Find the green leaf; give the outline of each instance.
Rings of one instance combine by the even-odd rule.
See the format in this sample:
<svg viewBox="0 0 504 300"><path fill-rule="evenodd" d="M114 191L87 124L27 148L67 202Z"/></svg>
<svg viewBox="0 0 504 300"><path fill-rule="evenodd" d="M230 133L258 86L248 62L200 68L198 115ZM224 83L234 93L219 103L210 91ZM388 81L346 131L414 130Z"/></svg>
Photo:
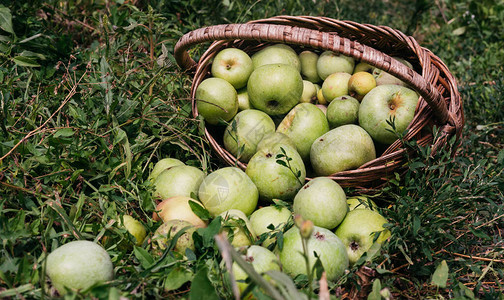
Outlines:
<svg viewBox="0 0 504 300"><path fill-rule="evenodd" d="M12 24L12 17L10 9L2 5L0 5L0 28L7 32L11 33L15 35Z"/></svg>
<svg viewBox="0 0 504 300"><path fill-rule="evenodd" d="M497 160L498 164L503 164L504 162L504 149L502 150L500 150L497 156Z"/></svg>
<svg viewBox="0 0 504 300"><path fill-rule="evenodd" d="M55 138L62 137L69 137L74 135L74 130L71 128L63 128L58 130L57 130L54 135Z"/></svg>
<svg viewBox="0 0 504 300"><path fill-rule="evenodd" d="M154 262L154 260L153 258L148 251L143 248L135 246L134 247L134 254L144 269L146 269L150 267Z"/></svg>
<svg viewBox="0 0 504 300"><path fill-rule="evenodd" d="M372 291L371 292L368 296L367 299L370 300L381 300L381 293L380 295L381 287L381 282L379 279L375 279L373 283Z"/></svg>
<svg viewBox="0 0 504 300"><path fill-rule="evenodd" d="M218 216L205 228L201 228L197 229L197 233L201 235L203 240L203 245L206 247L210 247L213 245L214 241L214 236L219 233L221 226L222 217Z"/></svg>
<svg viewBox="0 0 504 300"><path fill-rule="evenodd" d="M466 31L466 27L464 26L457 28L456 29L452 31L452 34L456 36L459 36L465 33Z"/></svg>
<svg viewBox="0 0 504 300"><path fill-rule="evenodd" d="M449 269L445 260L443 260L438 266L435 271L432 277L431 284L435 285L441 288L445 288L447 283Z"/></svg>
<svg viewBox="0 0 504 300"><path fill-rule="evenodd" d="M179 288L185 283L191 280L193 276L193 273L186 269L182 267L177 267L172 270L166 277L164 283L164 287L165 291L169 291L178 289Z"/></svg>
<svg viewBox="0 0 504 300"><path fill-rule="evenodd" d="M203 207L195 201L190 201L188 202L191 209L199 218L205 221L210 220L211 217L209 212Z"/></svg>
<svg viewBox="0 0 504 300"><path fill-rule="evenodd" d="M216 292L214 288L207 275L208 271L207 267L203 267L196 273L192 282L189 297L190 300L219 300L219 297Z"/></svg>
<svg viewBox="0 0 504 300"><path fill-rule="evenodd" d="M14 63L19 66L30 67L39 67L41 66L32 59L24 56L17 56L13 58Z"/></svg>

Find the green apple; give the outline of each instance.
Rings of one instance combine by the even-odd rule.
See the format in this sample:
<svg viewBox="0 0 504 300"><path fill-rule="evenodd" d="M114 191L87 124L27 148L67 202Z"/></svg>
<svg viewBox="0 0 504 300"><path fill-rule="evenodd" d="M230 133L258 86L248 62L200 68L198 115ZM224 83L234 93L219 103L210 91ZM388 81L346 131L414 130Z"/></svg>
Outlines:
<svg viewBox="0 0 504 300"><path fill-rule="evenodd" d="M324 134L330 129L325 114L317 107L313 104L309 103L300 103L291 110L277 127L277 132L283 133L289 137L293 141L300 156L306 161L309 159L311 144L319 137Z"/></svg>
<svg viewBox="0 0 504 300"><path fill-rule="evenodd" d="M154 182L154 190L153 194L155 198L166 199L175 196L182 196L191 197L192 194L197 194L199 186L205 176L204 172L197 168L192 166L183 165L181 166L177 166L164 170L159 174Z"/></svg>
<svg viewBox="0 0 504 300"><path fill-rule="evenodd" d="M248 246L252 244L255 240L256 235L251 225L249 220L245 214L240 210L235 209L231 209L221 213L220 215L223 219L223 225L221 230L228 236L228 238L232 235L231 245L234 247L239 247Z"/></svg>
<svg viewBox="0 0 504 300"><path fill-rule="evenodd" d="M385 144L392 144L397 138L397 137L388 121L393 120L395 124L395 128L396 132L402 134L413 119L415 111L419 98L418 94L414 91L406 87L395 85L380 85L369 92L362 101L359 108L359 125L365 129L375 141Z"/></svg>
<svg viewBox="0 0 504 300"><path fill-rule="evenodd" d="M335 128L343 125L350 124L356 124L358 120L358 113L360 104L358 100L348 95L337 97L328 105L326 115L330 129Z"/></svg>
<svg viewBox="0 0 504 300"><path fill-rule="evenodd" d="M173 158L163 158L156 163L149 176L149 180L154 181L161 172L172 167L185 165L183 162L177 159Z"/></svg>
<svg viewBox="0 0 504 300"><path fill-rule="evenodd" d="M295 148L296 146L294 142L286 135L282 133L278 132L272 132L274 133L265 134L264 136L258 144L257 147L257 151L264 148L271 148L277 146L277 145L286 144L290 146Z"/></svg>
<svg viewBox="0 0 504 300"><path fill-rule="evenodd" d="M359 63L355 65L353 73L354 74L358 72L365 72L372 73L375 67L367 63L363 62L359 62Z"/></svg>
<svg viewBox="0 0 504 300"><path fill-rule="evenodd" d="M398 78L385 71L378 68L374 68L372 72L373 76L375 77L376 83L377 86L382 85L390 85L390 84L394 85L407 86L407 84ZM405 65L409 68L412 68L412 64L407 61L403 59L397 57L393 57L397 60Z"/></svg>
<svg viewBox="0 0 504 300"><path fill-rule="evenodd" d="M290 65L297 70L298 74L301 69L301 62L296 52L289 46L285 44L275 44L264 48L252 55L252 59L254 70L264 65L273 64L285 64Z"/></svg>
<svg viewBox="0 0 504 300"><path fill-rule="evenodd" d="M246 87L243 88L237 91L238 103L238 110L241 111L253 108L251 107Z"/></svg>
<svg viewBox="0 0 504 300"><path fill-rule="evenodd" d="M82 291L98 283L112 280L114 276L113 265L109 255L100 245L90 241L80 240L82 241L73 241L65 244L52 251L47 257L47 262L46 273L50 278L53 285L58 291L62 295L66 294L66 288Z"/></svg>
<svg viewBox="0 0 504 300"><path fill-rule="evenodd" d="M157 243L157 247L162 250L166 249L169 245L174 236L180 231L185 228L185 232L181 234L177 240L173 250L185 255L186 249L190 249L193 251L195 251L194 241L192 237L193 233L198 229L194 225L187 221L175 219L171 219L164 223L156 230L152 239L154 241Z"/></svg>
<svg viewBox="0 0 504 300"><path fill-rule="evenodd" d="M349 95L359 100L361 100L371 90L376 87L376 81L372 74L365 72L358 72L353 74L350 78L348 82L348 87Z"/></svg>
<svg viewBox="0 0 504 300"><path fill-rule="evenodd" d="M249 216L255 209L259 198L258 190L250 178L240 169L236 167L226 167L217 170L209 174L203 181L198 192L199 198L212 217L214 217L230 209L237 209Z"/></svg>
<svg viewBox="0 0 504 300"><path fill-rule="evenodd" d="M255 245L251 245L247 250L243 258L246 262L250 263L256 272L260 274L273 270L280 271L280 263L277 257L274 253L267 249L263 247ZM232 266L232 270L234 274L239 289L242 294L248 285L245 281L248 277L248 275L235 261ZM265 280L269 280L269 276L264 275Z"/></svg>
<svg viewBox="0 0 504 300"><path fill-rule="evenodd" d="M250 104L255 108L265 112L270 115L280 115L286 113L299 102L303 91L303 82L300 73L292 66L285 64L268 64L260 67L254 70L249 79L247 86Z"/></svg>
<svg viewBox="0 0 504 300"><path fill-rule="evenodd" d="M344 72L350 74L353 72L355 63L354 58L346 56L337 54L331 51L324 51L319 57L317 64L317 72L321 79L324 80L330 75L334 73L340 72Z"/></svg>
<svg viewBox="0 0 504 300"><path fill-rule="evenodd" d="M129 215L123 215L121 219L120 218L120 222L126 229L135 239L135 245L140 246L143 242L146 236L146 230L142 223L137 220L131 216Z"/></svg>
<svg viewBox="0 0 504 300"><path fill-rule="evenodd" d="M268 228L271 224L275 228L277 228L283 224L285 225L288 221L292 214L290 210L284 206L274 205L263 207L258 209L251 214L249 218L252 227L257 236L267 233L271 232L272 230ZM276 239L269 237L261 244L266 247L273 243Z"/></svg>
<svg viewBox="0 0 504 300"><path fill-rule="evenodd" d="M300 101L302 103L314 103L317 95L317 91L316 87L312 82L305 80L303 80L303 90L302 95Z"/></svg>
<svg viewBox="0 0 504 300"><path fill-rule="evenodd" d="M347 198L347 202L350 211L356 209L364 209L377 210L378 206L370 199L368 197L362 196L355 196L353 197Z"/></svg>
<svg viewBox="0 0 504 300"><path fill-rule="evenodd" d="M246 173L257 187L261 199L268 201L274 199L291 200L304 183L306 175L306 171L305 166L301 157L298 153L295 148L285 144L277 144L273 146L260 149L250 160L246 169Z"/></svg>
<svg viewBox="0 0 504 300"><path fill-rule="evenodd" d="M315 52L307 50L303 51L298 55L301 63L301 74L303 78L313 83L316 83L321 81L321 79L318 74L317 69L317 63L319 56Z"/></svg>
<svg viewBox="0 0 504 300"><path fill-rule="evenodd" d="M214 58L212 63L211 72L212 76L226 80L236 89L240 89L246 85L249 77L253 70L253 66L252 61L248 54L242 50L237 48L227 48L218 52Z"/></svg>
<svg viewBox="0 0 504 300"><path fill-rule="evenodd" d="M375 234L380 234L376 241L378 244L382 244L390 235L390 231L384 228L383 225L387 223L386 219L376 211L365 209L356 209L349 212L343 221L338 227L335 232L345 246L349 258L350 264L354 264L373 244Z"/></svg>
<svg viewBox="0 0 504 300"><path fill-rule="evenodd" d="M339 225L346 215L348 208L345 192L338 183L326 177L317 177L305 184L299 191L295 197L293 203L293 211L295 215L301 215L304 219L312 221L314 225L328 229L332 229Z"/></svg>
<svg viewBox="0 0 504 300"><path fill-rule="evenodd" d="M196 200L189 197L181 196L175 196L164 200L157 205L156 210L153 214L153 219L156 221L162 220L165 223L169 221L174 219L187 221L197 227L206 227L206 222L199 218L193 211L190 206L189 202L193 202L194 204L202 206L200 202Z"/></svg>
<svg viewBox="0 0 504 300"><path fill-rule="evenodd" d="M238 104L237 93L234 87L224 79L212 77L213 78L208 78L202 81L197 88L195 97L197 102L197 108L198 112L205 120L209 124L215 125L224 122L230 121L236 114L238 110Z"/></svg>
<svg viewBox="0 0 504 300"><path fill-rule="evenodd" d="M345 95L348 95L348 82L352 75L348 73L342 72L337 72L339 73L334 73L328 76L324 81L322 87L322 93L324 98L327 102L331 102L335 98Z"/></svg>
<svg viewBox="0 0 504 300"><path fill-rule="evenodd" d="M316 257L314 253L319 257L327 276L327 281L335 281L342 276L349 265L348 255L345 246L342 242L334 233L327 229L315 226L313 232L307 241L308 259L310 270L312 269L316 261ZM295 225L284 234L284 241L283 248L279 254L280 259L284 272L294 277L300 274L307 274L306 262L303 255L302 239L299 230Z"/></svg>
<svg viewBox="0 0 504 300"><path fill-rule="evenodd" d="M349 124L335 128L318 138L313 144L311 148L310 157L313 169L317 175L322 176L330 175L342 171L356 168L367 162L376 158L375 146L372 139L364 129L356 125Z"/></svg>
<svg viewBox="0 0 504 300"><path fill-rule="evenodd" d="M261 111L253 109L248 109L238 113L230 124L229 123L225 130L223 140L225 149L227 150L241 161L244 162L248 162L257 149L258 144L266 134L275 132L275 125L270 116Z"/></svg>

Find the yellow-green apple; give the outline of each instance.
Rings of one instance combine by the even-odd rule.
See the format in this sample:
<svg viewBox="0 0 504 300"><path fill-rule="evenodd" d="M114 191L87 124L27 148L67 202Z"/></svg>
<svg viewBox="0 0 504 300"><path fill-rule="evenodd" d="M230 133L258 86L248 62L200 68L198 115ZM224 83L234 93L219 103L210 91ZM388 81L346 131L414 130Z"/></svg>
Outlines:
<svg viewBox="0 0 504 300"><path fill-rule="evenodd" d="M345 246L349 258L350 264L354 264L373 244L375 234L380 234L376 241L378 244L382 244L390 235L390 231L382 226L387 223L386 219L376 211L365 209L356 209L349 212L343 221L338 227L335 232Z"/></svg>
<svg viewBox="0 0 504 300"><path fill-rule="evenodd" d="M338 183L326 177L317 177L305 184L296 195L293 202L293 211L295 215L301 215L304 219L312 221L314 225L328 229L332 229L339 225L344 218L348 210L345 193Z"/></svg>
<svg viewBox="0 0 504 300"><path fill-rule="evenodd" d="M246 110L251 108L251 107L246 87L243 88L237 91L238 103L238 110L241 111Z"/></svg>
<svg viewBox="0 0 504 300"><path fill-rule="evenodd" d="M317 90L315 85L311 82L307 80L303 80L303 90L302 95L300 101L302 103L314 103L316 98Z"/></svg>
<svg viewBox="0 0 504 300"><path fill-rule="evenodd" d="M317 92L317 98L318 104L325 105L327 104L327 100L324 98L322 88L320 88Z"/></svg>
<svg viewBox="0 0 504 300"><path fill-rule="evenodd" d="M348 255L345 246L342 242L334 233L327 229L315 226L314 229L307 241L307 253L310 270L312 269L316 261L316 257L314 253L316 253L322 264L327 276L327 280L334 281L341 277L349 265ZM283 248L279 254L280 259L284 272L294 277L300 274L307 274L306 262L303 255L302 237L299 230L295 225L284 234Z"/></svg>
<svg viewBox="0 0 504 300"><path fill-rule="evenodd" d="M290 146L295 148L296 146L294 142L286 135L282 133L278 132L272 132L274 133L265 134L264 136L258 144L257 147L257 151L260 149L267 148L271 148L276 146L277 145L282 144L286 144Z"/></svg>
<svg viewBox="0 0 504 300"><path fill-rule="evenodd" d="M62 295L66 294L66 288L73 290L84 290L98 283L112 280L114 276L113 265L109 255L106 250L99 245L90 241L81 240L67 243L59 247L53 251L47 256L46 266L46 273L49 277L53 285L58 291Z"/></svg>
<svg viewBox="0 0 504 300"><path fill-rule="evenodd" d="M236 167L226 167L217 170L209 174L203 181L198 192L199 198L212 217L214 217L230 209L237 209L249 216L255 209L259 198L258 190L250 178L240 169Z"/></svg>
<svg viewBox="0 0 504 300"><path fill-rule="evenodd" d="M252 55L251 59L252 59L254 70L264 65L273 64L286 64L290 65L297 70L298 74L301 69L301 63L299 58L296 52L289 46L285 44L275 44L264 48Z"/></svg>
<svg viewBox="0 0 504 300"><path fill-rule="evenodd" d="M358 118L359 120L359 125L367 131L375 141L385 144L391 144L398 138L389 122L393 120L396 132L402 134L413 119L419 97L416 92L406 87L395 85L380 85L373 89L365 96L360 105Z"/></svg>
<svg viewBox="0 0 504 300"><path fill-rule="evenodd" d="M255 108L265 112L270 115L280 115L286 113L299 102L303 91L303 82L300 74L295 68L290 65L284 64L270 64L261 66L253 71L249 79L247 86L247 90L249 97L250 104Z"/></svg>
<svg viewBox="0 0 504 300"><path fill-rule="evenodd" d="M376 153L373 141L369 134L362 128L357 125L351 124L347 124L333 129L320 137L314 142L311 148L310 157L313 169L317 175L322 176L330 175L337 172L356 168L367 162L376 158Z"/></svg>
<svg viewBox="0 0 504 300"><path fill-rule="evenodd" d="M177 159L173 158L164 158L160 160L159 160L154 166L149 176L149 180L154 181L161 172L172 167L185 165L183 162Z"/></svg>
<svg viewBox="0 0 504 300"><path fill-rule="evenodd" d="M142 223L137 220L131 216L129 215L124 215L120 218L120 222L129 233L134 237L136 246L140 246L142 244L146 236L146 230Z"/></svg>
<svg viewBox="0 0 504 300"><path fill-rule="evenodd" d="M297 105L289 112L278 126L276 131L287 135L294 143L299 154L305 161L309 160L310 150L312 143L319 137L329 130L329 125L325 115L316 105L309 103L301 103Z"/></svg>
<svg viewBox="0 0 504 300"><path fill-rule="evenodd" d="M272 205L264 207L258 209L251 214L249 218L252 227L257 236L267 233L271 232L272 230L268 228L272 225L275 228L287 223L290 218L292 214L290 210L287 207L278 205ZM275 241L274 237L269 237L261 244L265 247L267 247Z"/></svg>
<svg viewBox="0 0 504 300"><path fill-rule="evenodd" d="M263 112L255 109L248 109L238 113L225 130L223 140L226 151L227 150L241 161L247 163L256 151L258 144L266 134L275 132L275 125L270 116Z"/></svg>
<svg viewBox="0 0 504 300"><path fill-rule="evenodd" d="M263 247L255 245L251 245L247 250L243 258L246 262L250 263L256 272L260 274L273 270L280 271L280 263L277 257L274 253L267 249ZM248 277L248 275L235 261L232 266L232 270L239 289L242 294L248 285L245 281ZM269 280L269 276L264 275L265 280ZM250 299L248 297L244 299Z"/></svg>
<svg viewBox="0 0 504 300"><path fill-rule="evenodd" d="M251 73L253 70L253 66L252 61L248 54L242 50L237 48L227 48L218 52L218 53L214 58L212 63L211 72L212 76L223 79L229 82L235 89L239 89L245 86Z"/></svg>
<svg viewBox="0 0 504 300"><path fill-rule="evenodd" d="M331 102L334 98L345 95L348 95L348 82L351 76L349 73L342 72L338 72L330 75L325 79L322 85L322 93L324 98L327 102Z"/></svg>
<svg viewBox="0 0 504 300"><path fill-rule="evenodd" d="M230 121L236 114L238 110L238 101L236 89L228 82L224 79L212 77L213 78L208 78L202 81L197 88L195 97L197 102L197 109L199 114L204 118L207 123L214 125L224 122Z"/></svg>
<svg viewBox="0 0 504 300"><path fill-rule="evenodd" d="M268 201L275 199L287 200L291 200L304 183L306 175L306 171L305 166L301 157L298 153L296 149L286 144L277 144L271 147L262 148L252 157L247 166L246 173L257 187L261 199Z"/></svg>
<svg viewBox="0 0 504 300"><path fill-rule="evenodd" d="M340 72L344 72L350 74L353 72L355 63L354 58L346 56L337 54L331 51L324 51L319 57L317 64L317 72L321 79L324 80L330 75L334 73Z"/></svg>
<svg viewBox="0 0 504 300"><path fill-rule="evenodd" d="M337 97L328 105L326 115L329 125L330 129L340 126L348 124L356 124L358 120L358 112L360 104L358 100L348 95Z"/></svg>
<svg viewBox="0 0 504 300"><path fill-rule="evenodd" d="M302 51L299 55L299 57L301 64L301 74L303 78L313 83L316 83L321 81L321 79L318 74L317 69L317 63L319 56L315 52L307 50L304 50L306 51Z"/></svg>
<svg viewBox="0 0 504 300"><path fill-rule="evenodd" d="M367 63L360 61L362 62L357 63L354 68L353 74L357 73L358 72L365 72L372 73L375 67Z"/></svg>
<svg viewBox="0 0 504 300"><path fill-rule="evenodd" d="M398 78L385 71L378 68L374 68L372 72L372 73L376 80L376 84L377 86L382 85L387 85L391 84L396 85L407 86L407 84ZM412 68L412 64L407 61L403 59L397 57L393 57L397 60L405 65L409 68Z"/></svg>
<svg viewBox="0 0 504 300"><path fill-rule="evenodd" d="M196 205L202 206L200 202L196 200L189 197L181 196L176 196L164 200L157 205L156 210L153 214L153 219L157 221L161 220L166 223L167 222L174 219L187 221L197 227L206 227L206 222L199 218L193 211L190 206L189 202L192 202Z"/></svg>
<svg viewBox="0 0 504 300"><path fill-rule="evenodd" d="M360 101L364 96L376 86L376 81L372 74L365 72L358 72L353 74L350 78L348 82L348 89L349 95L355 98Z"/></svg>
<svg viewBox="0 0 504 300"><path fill-rule="evenodd" d="M366 209L377 210L378 206L370 199L368 197L362 196L355 196L347 198L347 203L349 207L349 211L356 209Z"/></svg>
<svg viewBox="0 0 504 300"><path fill-rule="evenodd" d="M175 196L182 196L191 197L192 194L197 194L199 187L205 176L204 172L197 168L192 166L183 165L181 166L177 166L164 170L159 174L154 182L154 187L153 196L162 200Z"/></svg>
<svg viewBox="0 0 504 300"><path fill-rule="evenodd" d="M157 247L162 250L166 249L169 245L174 236L181 230L185 229L184 233L181 234L177 240L173 250L185 255L186 249L190 249L193 251L195 251L194 241L192 237L193 233L198 229L194 225L184 220L172 219L162 224L155 232L153 237L153 241L157 243Z"/></svg>
<svg viewBox="0 0 504 300"><path fill-rule="evenodd" d="M254 243L256 235L251 225L249 220L245 214L241 210L235 209L231 209L221 213L220 215L223 219L223 225L221 231L225 233L230 240L232 235L231 245L234 247L239 247L248 246Z"/></svg>

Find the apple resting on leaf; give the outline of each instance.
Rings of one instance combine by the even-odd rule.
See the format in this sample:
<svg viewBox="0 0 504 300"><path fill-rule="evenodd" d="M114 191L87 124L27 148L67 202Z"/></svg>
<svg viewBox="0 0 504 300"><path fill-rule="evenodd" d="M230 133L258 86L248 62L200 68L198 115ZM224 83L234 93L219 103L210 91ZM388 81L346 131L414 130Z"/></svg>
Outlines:
<svg viewBox="0 0 504 300"><path fill-rule="evenodd" d="M376 211L365 209L356 209L347 213L347 215L343 221L338 227L335 232L337 236L341 239L346 248L351 266L373 245L376 234L380 234L375 243L382 244L390 235L390 231L384 228L383 225L387 223L387 220Z"/></svg>
<svg viewBox="0 0 504 300"><path fill-rule="evenodd" d="M199 198L212 217L216 216L231 209L237 209L249 216L255 209L259 198L258 190L250 178L240 169L236 167L225 167L217 170L209 174L203 181L198 192Z"/></svg>
<svg viewBox="0 0 504 300"><path fill-rule="evenodd" d="M246 169L246 173L251 179L257 187L261 199L268 201L275 199L287 200L291 200L302 186L305 180L306 174L305 166L301 157L298 153L295 148L285 144L277 144L271 148L267 147L260 149L250 160Z"/></svg>
<svg viewBox="0 0 504 300"><path fill-rule="evenodd" d="M341 223L347 213L348 209L345 193L338 183L326 177L317 177L305 184L296 195L293 202L293 212L297 215L301 215L304 219L312 221L315 226L332 229Z"/></svg>
<svg viewBox="0 0 504 300"><path fill-rule="evenodd" d="M327 281L334 281L341 277L349 265L348 255L344 245L340 239L334 233L327 229L315 226L313 232L307 242L308 258L310 269L312 269L316 261L315 251L320 259L327 276ZM284 241L283 248L279 254L280 259L284 272L293 277L299 274L307 274L306 263L303 254L302 238L299 230L295 225L284 234Z"/></svg>
<svg viewBox="0 0 504 300"><path fill-rule="evenodd" d="M53 285L61 295L67 294L65 287L74 290L84 290L97 283L112 280L114 276L113 265L109 255L100 245L90 241L81 240L67 243L59 247L47 256L47 265L46 272L50 279Z"/></svg>

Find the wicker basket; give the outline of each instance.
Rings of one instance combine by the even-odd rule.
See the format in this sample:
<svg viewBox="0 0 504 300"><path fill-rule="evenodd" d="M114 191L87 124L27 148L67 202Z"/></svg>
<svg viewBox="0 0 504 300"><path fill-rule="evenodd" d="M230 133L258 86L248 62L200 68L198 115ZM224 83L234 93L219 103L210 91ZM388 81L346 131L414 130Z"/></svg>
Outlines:
<svg viewBox="0 0 504 300"><path fill-rule="evenodd" d="M407 140L416 140L421 146L430 145L436 150L446 145L449 138L454 135L459 139L464 122L462 104L455 79L443 62L429 50L420 46L415 39L389 27L370 25L321 17L301 16L280 16L271 18L253 21L245 24L232 24L211 26L195 30L184 35L175 46L175 58L181 68L195 72L191 90L192 106L194 117L198 115L195 99L196 88L205 78L209 77L212 58L221 50L228 47L237 47L251 54L271 43L287 43L297 51L308 49L323 51L329 50L349 56L384 70L399 78L408 84L419 93L421 97L416 109L415 116L408 128ZM368 188L375 187L386 182L396 171L400 173L405 170L405 149L398 139L386 149L380 156L356 169L336 173L328 176L344 187ZM247 166L222 147L223 127L206 126L205 135L218 155L227 163L245 169ZM197 64L187 53L188 49L196 44L213 41ZM441 134L434 142L430 129L433 125L441 129ZM396 60L392 56L404 58L414 66L412 70Z"/></svg>

